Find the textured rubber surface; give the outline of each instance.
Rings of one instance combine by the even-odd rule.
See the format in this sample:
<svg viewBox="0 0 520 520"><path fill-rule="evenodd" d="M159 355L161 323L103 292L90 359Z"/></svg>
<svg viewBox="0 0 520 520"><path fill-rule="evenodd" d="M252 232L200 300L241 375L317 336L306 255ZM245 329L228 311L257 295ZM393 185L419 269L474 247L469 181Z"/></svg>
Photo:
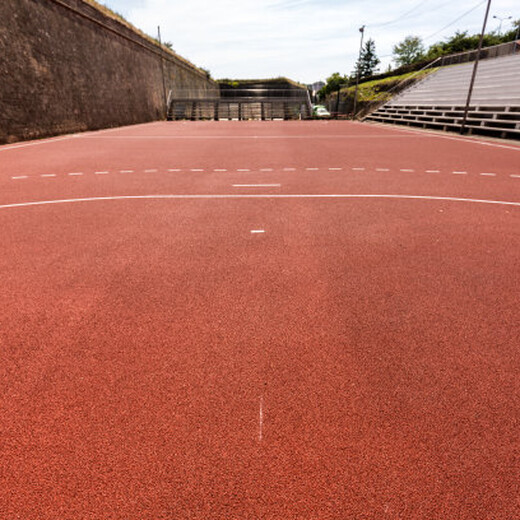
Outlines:
<svg viewBox="0 0 520 520"><path fill-rule="evenodd" d="M520 463L519 293L520 207L438 200L267 198L206 199L110 200L0 209L2 244L0 259L0 518L8 520L325 519L519 519ZM520 149L345 122L231 123L158 123L21 146L0 147L0 204L96 197L168 194L402 194L520 202ZM235 188L236 184L280 184L276 187Z"/></svg>

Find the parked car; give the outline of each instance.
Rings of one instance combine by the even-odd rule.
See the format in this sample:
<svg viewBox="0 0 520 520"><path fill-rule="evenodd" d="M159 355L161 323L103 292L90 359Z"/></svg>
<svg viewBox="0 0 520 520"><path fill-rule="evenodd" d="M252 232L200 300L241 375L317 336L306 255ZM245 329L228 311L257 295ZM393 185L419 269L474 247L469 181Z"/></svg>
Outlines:
<svg viewBox="0 0 520 520"><path fill-rule="evenodd" d="M313 108L313 116L319 118L330 118L331 116L330 112L327 110L325 106L321 105L315 105Z"/></svg>

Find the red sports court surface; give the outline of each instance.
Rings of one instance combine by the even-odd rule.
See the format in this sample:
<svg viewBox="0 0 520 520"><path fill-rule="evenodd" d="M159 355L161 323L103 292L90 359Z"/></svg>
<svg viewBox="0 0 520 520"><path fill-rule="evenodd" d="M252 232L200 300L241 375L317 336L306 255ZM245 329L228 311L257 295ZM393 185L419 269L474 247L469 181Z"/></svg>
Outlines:
<svg viewBox="0 0 520 520"><path fill-rule="evenodd" d="M478 519L509 520L520 518L520 353L520 146L349 122L155 123L0 147L0 228L2 232L0 320L0 518L8 520L325 519Z"/></svg>

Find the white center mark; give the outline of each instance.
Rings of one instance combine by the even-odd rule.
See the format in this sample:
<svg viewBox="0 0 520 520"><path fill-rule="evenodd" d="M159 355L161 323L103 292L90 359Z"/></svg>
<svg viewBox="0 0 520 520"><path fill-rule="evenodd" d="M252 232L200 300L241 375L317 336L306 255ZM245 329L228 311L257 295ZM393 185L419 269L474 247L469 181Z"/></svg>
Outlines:
<svg viewBox="0 0 520 520"><path fill-rule="evenodd" d="M263 438L263 433L264 413L264 401L263 397L260 398L259 417L259 431L258 438L259 442L262 442Z"/></svg>

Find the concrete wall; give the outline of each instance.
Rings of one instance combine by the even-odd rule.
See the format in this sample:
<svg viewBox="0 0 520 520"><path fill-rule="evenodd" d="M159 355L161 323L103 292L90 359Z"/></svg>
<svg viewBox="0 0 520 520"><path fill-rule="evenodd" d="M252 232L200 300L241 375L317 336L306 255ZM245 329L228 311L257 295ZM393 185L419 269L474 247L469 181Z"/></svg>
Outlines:
<svg viewBox="0 0 520 520"><path fill-rule="evenodd" d="M164 65L166 90L189 90L196 96L217 88L204 73L185 60L167 52L130 28L108 16L82 0L0 0L0 143L80 131L140 123L165 118L165 106L162 71Z"/></svg>

